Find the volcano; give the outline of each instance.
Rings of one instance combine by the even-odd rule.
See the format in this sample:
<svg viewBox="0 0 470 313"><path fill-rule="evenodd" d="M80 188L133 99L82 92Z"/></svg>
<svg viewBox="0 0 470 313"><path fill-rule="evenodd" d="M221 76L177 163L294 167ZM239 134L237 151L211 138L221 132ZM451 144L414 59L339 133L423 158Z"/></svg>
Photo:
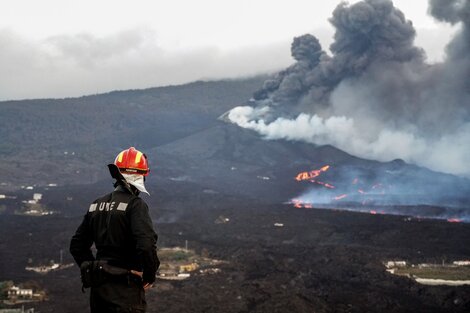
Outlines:
<svg viewBox="0 0 470 313"><path fill-rule="evenodd" d="M65 250L91 199L113 188L106 166L123 146L134 144L148 154L152 172L147 182L147 188L152 196L147 198L159 237L159 247L184 246L187 240L191 249L226 262L219 274L204 275L198 274L184 282L161 282L148 294L149 312L326 312L440 312L444 311L469 312L468 287L424 287L404 278L387 276L381 262L397 258L420 262L442 262L443 257L453 261L466 259L470 253L468 241L470 231L468 223L454 223L464 220L469 201L469 179L436 172L398 160L380 162L356 157L332 146L281 140L266 140L255 132L217 119L222 114L244 100L260 79L249 82L199 83L186 86L127 92L74 99L32 101L0 104L3 138L1 170L18 175L4 175L0 187L5 195L18 197L1 200L0 239L0 281L36 281L48 290L49 301L33 304L41 312L74 312L87 310L87 296L82 294L77 267L69 268L42 276L24 269L28 265L45 264ZM59 213L42 217L14 214L33 193L43 193L41 204ZM20 130L8 121L13 113L17 121L29 120ZM124 123L121 114L131 114L139 112L134 120ZM206 95L205 101L196 102L187 94ZM44 115L44 102L55 112L55 116ZM382 215L382 212L408 215L416 218ZM304 202L300 209L294 207L293 198ZM64 263L72 263L71 255L64 253ZM227 90L233 90L232 101L226 101ZM17 145L17 138L28 140L28 145ZM452 223L422 217L448 218ZM21 189L21 181L26 181L31 188ZM92 134L98 134L96 142L88 141ZM372 199L364 206L364 196ZM72 109L79 104L81 111ZM348 195L337 200L331 198Z"/></svg>
<svg viewBox="0 0 470 313"><path fill-rule="evenodd" d="M159 159L159 165L165 170L166 180L180 181L199 185L201 189L207 192L224 194L261 200L267 203L285 203L300 196L314 207L345 207L360 211L369 208L367 211L377 210L381 207L398 205L403 207L421 205L439 207L438 214L435 209L418 212L414 210L406 212L416 216L467 219L466 208L470 202L468 197L470 185L467 179L436 172L397 160L382 162L358 158L329 145L314 145L301 142L278 140L265 140L255 132L222 122L217 122L214 126L173 142L148 151L149 155ZM400 214L399 210L384 209L389 213ZM165 184L163 180L158 184Z"/></svg>
<svg viewBox="0 0 470 313"><path fill-rule="evenodd" d="M220 117L231 108L250 103L245 100L266 77L260 77L242 81L200 82L181 86L105 94L75 99L5 102L0 104L3 137L1 170L5 173L0 189L4 191L18 190L23 186L47 187L50 183L65 186L97 184L102 191L109 180L105 165L113 161L110 157L132 144L149 154L154 175L147 182L158 190L167 190L170 196L174 185L197 190L201 193L253 199L270 204L290 203L294 199L299 199L315 207L342 207L382 211L379 206L432 206L433 210L413 210L411 215L461 219L466 220L465 211L469 204L470 184L468 179L433 171L398 160L382 162L356 157L330 145L318 145L297 141L267 140L255 131L239 127ZM308 180L296 180L299 173L309 173L327 166L328 170L321 172L314 183ZM55 112L53 116L45 114L44 106ZM14 125L25 120L20 130ZM68 207L70 203L61 203L57 207ZM74 194L75 199L82 199L83 195ZM458 214L445 212L458 209ZM129 114L133 119L122 119ZM19 140L28 144L18 145Z"/></svg>

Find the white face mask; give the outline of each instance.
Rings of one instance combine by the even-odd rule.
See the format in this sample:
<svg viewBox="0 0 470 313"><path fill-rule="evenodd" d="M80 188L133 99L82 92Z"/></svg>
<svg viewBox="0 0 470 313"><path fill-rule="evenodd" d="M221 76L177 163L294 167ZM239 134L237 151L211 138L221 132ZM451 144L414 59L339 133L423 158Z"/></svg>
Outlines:
<svg viewBox="0 0 470 313"><path fill-rule="evenodd" d="M143 175L133 174L128 174L122 173L123 177L125 178L127 182L135 187L141 192L143 192L149 195L150 195L146 189L144 183L144 177Z"/></svg>

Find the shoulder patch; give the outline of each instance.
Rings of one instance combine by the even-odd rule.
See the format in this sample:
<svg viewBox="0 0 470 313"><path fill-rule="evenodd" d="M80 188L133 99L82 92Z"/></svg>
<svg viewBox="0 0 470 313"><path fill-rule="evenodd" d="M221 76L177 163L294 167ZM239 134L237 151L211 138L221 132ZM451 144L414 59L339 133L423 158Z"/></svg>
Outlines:
<svg viewBox="0 0 470 313"><path fill-rule="evenodd" d="M126 211L128 204L129 203L119 203L119 204L116 209L120 211Z"/></svg>
<svg viewBox="0 0 470 313"><path fill-rule="evenodd" d="M91 204L89 208L88 212L92 212L96 211L97 205L97 203L93 203L95 204Z"/></svg>

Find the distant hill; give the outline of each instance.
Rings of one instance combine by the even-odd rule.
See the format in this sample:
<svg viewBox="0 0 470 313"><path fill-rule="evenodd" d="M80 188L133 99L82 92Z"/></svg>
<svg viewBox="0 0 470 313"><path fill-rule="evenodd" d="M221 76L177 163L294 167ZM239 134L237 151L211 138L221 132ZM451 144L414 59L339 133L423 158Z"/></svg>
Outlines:
<svg viewBox="0 0 470 313"><path fill-rule="evenodd" d="M84 185L96 190L109 186L111 181L106 166L121 149L135 146L148 154L152 173L147 182L150 190L158 190L160 199L174 203L176 197L182 197L191 202L198 201L203 206L208 198L221 200L248 198L266 203L283 203L299 196L304 200L335 206L339 205L361 209L369 203L375 207L383 205L450 205L459 210L456 215L447 214L446 210L432 208L428 216L457 216L470 220L465 210L470 202L470 180L436 172L397 160L385 163L356 157L334 147L281 140L265 140L256 133L219 119L226 111L247 101L262 82L264 76L251 79L210 82L197 82L186 85L127 91L118 91L100 95L58 100L37 100L0 102L0 120L2 140L0 148L0 169L2 173L0 191L18 189L22 185L36 185L40 188L52 183L68 187L62 193L72 194L75 200L83 196L71 191L73 185L81 185L79 193L83 191ZM328 170L320 172L320 178L295 181L297 173L317 170L328 165ZM395 212L395 207L389 207L386 212ZM60 203L56 207L63 207L69 204Z"/></svg>
<svg viewBox="0 0 470 313"><path fill-rule="evenodd" d="M104 94L76 98L15 101L0 102L0 160L3 182L13 188L19 185L56 183L63 184L90 183L101 179L103 172L97 171L97 167L104 170L103 164L113 161L111 157L119 151L132 145L145 150L171 142L211 126L219 115L250 98L253 91L261 85L265 77L261 76L247 79L206 82L201 81L179 86L160 87L141 90L117 91Z"/></svg>

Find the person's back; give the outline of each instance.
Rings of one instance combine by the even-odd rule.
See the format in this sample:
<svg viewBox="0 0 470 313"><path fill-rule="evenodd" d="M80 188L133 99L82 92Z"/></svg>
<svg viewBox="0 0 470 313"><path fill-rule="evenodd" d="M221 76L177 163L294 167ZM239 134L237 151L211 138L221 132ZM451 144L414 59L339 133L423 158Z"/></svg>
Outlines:
<svg viewBox="0 0 470 313"><path fill-rule="evenodd" d="M146 192L143 174L135 174L134 169L143 170L144 174L148 174L148 166L141 153L133 148L131 148L120 153L116 159L115 165L109 165L111 174L116 180L114 191L94 201L90 206L81 224L72 238L70 246L70 250L82 272L82 281L85 287L91 287L90 303L92 312L144 312L146 307L144 288L148 288L155 280L155 274L159 264L156 252L156 244L157 236L153 229L147 205L138 195L139 191ZM95 258L92 253L91 247L94 242L97 252ZM134 162L130 164L126 160L131 158ZM128 167L132 172L127 172Z"/></svg>

